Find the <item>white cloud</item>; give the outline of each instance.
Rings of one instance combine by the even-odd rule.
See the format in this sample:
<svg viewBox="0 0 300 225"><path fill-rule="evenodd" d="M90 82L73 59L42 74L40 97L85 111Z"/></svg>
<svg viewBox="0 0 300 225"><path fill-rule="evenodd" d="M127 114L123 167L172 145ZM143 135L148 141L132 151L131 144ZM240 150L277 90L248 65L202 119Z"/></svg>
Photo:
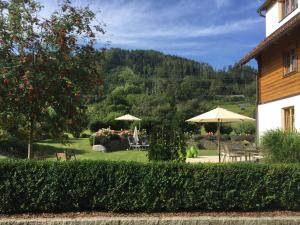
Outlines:
<svg viewBox="0 0 300 225"><path fill-rule="evenodd" d="M223 6L228 6L230 2L230 0L214 0L217 7L218 8L225 7Z"/></svg>
<svg viewBox="0 0 300 225"><path fill-rule="evenodd" d="M83 5L90 4L93 10L102 10L97 19L107 24L106 28L107 32L105 36L99 36L99 43L103 43L110 42L112 47L120 47L132 49L154 49L176 54L176 52L184 56L207 54L207 49L210 49L210 54L214 50L216 45L222 47L222 38L231 36L239 38L240 33L245 32L252 31L263 24L263 19L255 15L255 8L260 4L258 0L243 0L243 4L238 4L239 0L134 0L72 0L77 5ZM44 13L48 13L54 10L53 1L43 0L46 5ZM239 39L232 42L232 45L237 46L237 42L243 42ZM220 48L216 51L220 52Z"/></svg>

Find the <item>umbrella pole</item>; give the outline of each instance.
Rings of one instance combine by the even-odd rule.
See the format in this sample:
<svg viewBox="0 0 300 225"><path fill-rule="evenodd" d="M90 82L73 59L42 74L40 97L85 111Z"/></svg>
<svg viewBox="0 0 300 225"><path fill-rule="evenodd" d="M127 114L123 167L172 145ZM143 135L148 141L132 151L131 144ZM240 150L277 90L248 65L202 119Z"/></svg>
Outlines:
<svg viewBox="0 0 300 225"><path fill-rule="evenodd" d="M221 153L220 138L221 138L220 127L221 125L219 121L218 123L218 128L217 129L218 135L217 139L218 137L218 146L219 160L219 164L221 161Z"/></svg>

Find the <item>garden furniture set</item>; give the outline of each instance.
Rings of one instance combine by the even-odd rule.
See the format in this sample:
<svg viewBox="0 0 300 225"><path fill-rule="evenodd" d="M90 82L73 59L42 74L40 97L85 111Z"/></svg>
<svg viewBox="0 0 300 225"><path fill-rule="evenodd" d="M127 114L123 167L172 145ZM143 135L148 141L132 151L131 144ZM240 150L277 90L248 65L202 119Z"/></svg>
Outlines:
<svg viewBox="0 0 300 225"><path fill-rule="evenodd" d="M230 145L226 143L225 143L223 144L222 145L221 150L223 158L223 162L225 162L228 160L233 162L241 161L245 160L246 162L255 161L257 162L263 158L261 151L254 145L256 144L250 145L234 144Z"/></svg>
<svg viewBox="0 0 300 225"><path fill-rule="evenodd" d="M142 150L147 149L150 145L148 143L147 139L138 140L140 141L138 142L137 143L133 137L128 137L129 149L126 150Z"/></svg>

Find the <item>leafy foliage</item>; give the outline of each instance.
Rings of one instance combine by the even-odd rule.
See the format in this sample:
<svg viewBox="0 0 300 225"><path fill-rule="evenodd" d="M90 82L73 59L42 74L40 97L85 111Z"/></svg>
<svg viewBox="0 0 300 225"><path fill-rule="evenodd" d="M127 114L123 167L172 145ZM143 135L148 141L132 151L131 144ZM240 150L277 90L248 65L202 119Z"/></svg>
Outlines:
<svg viewBox="0 0 300 225"><path fill-rule="evenodd" d="M190 147L187 151L187 158L196 158L198 155L198 149L195 147L194 146Z"/></svg>
<svg viewBox="0 0 300 225"><path fill-rule="evenodd" d="M66 130L72 130L77 134L85 107L82 96L93 93L94 86L101 82L98 67L96 63L96 53L93 48L97 33L104 33L100 25L92 26L96 16L89 8L74 8L68 0L64 1L60 10L55 12L48 18L43 19L38 15L42 6L34 0L26 1L0 1L0 8L0 81L0 110L2 119L7 120L15 118L22 123L30 146L32 145L33 139L38 128L44 127L46 122L49 128L55 129L56 134L61 134ZM29 147L29 158L33 155Z"/></svg>
<svg viewBox="0 0 300 225"><path fill-rule="evenodd" d="M151 118L161 123L169 112L177 113L182 121L209 110L217 106L215 101L222 102L222 96L233 95L246 95L241 101L248 101L254 104L255 90L255 76L252 75L257 72L249 67L241 69L230 67L227 69L216 71L210 65L174 56L167 55L154 51L130 51L118 49L109 49L104 53L102 67L102 71L104 83L102 91L103 95L98 98L89 108L89 119L91 122L100 121L107 123L113 123L114 118L121 115L129 113L142 118ZM184 131L196 131L199 127L185 123L182 123Z"/></svg>
<svg viewBox="0 0 300 225"><path fill-rule="evenodd" d="M26 158L26 143L23 142L18 139L11 137L10 137L0 140L0 154L5 156L17 158Z"/></svg>
<svg viewBox="0 0 300 225"><path fill-rule="evenodd" d="M296 132L285 132L281 130L271 130L267 132L266 132L262 138L261 143L262 148L266 157L266 161L273 163L300 163L300 134Z"/></svg>
<svg viewBox="0 0 300 225"><path fill-rule="evenodd" d="M206 132L208 133L213 132L211 133L216 133L217 131L217 123L205 123L204 126ZM229 135L233 130L231 126L232 125L226 124L223 123L220 128L221 134L227 134Z"/></svg>
<svg viewBox="0 0 300 225"><path fill-rule="evenodd" d="M185 152L185 148L186 146L184 134L182 132L178 127L171 126L170 124L164 124L161 126L157 126L152 132L150 142L150 147L148 151L148 157L150 161L170 161L175 160L184 161L186 153Z"/></svg>
<svg viewBox="0 0 300 225"><path fill-rule="evenodd" d="M209 211L291 210L300 210L299 192L300 172L300 165L260 165L256 164L198 165L193 165L173 163L153 163L145 164L120 162L78 161L63 163L56 162L20 161L1 161L0 166L1 181L0 188L0 213L42 212L55 212L101 210L135 212L188 211L196 210Z"/></svg>
<svg viewBox="0 0 300 225"><path fill-rule="evenodd" d="M255 134L256 130L256 126L255 122L245 122L241 123L238 123L233 126L233 129L236 134L241 135L249 134L251 135Z"/></svg>

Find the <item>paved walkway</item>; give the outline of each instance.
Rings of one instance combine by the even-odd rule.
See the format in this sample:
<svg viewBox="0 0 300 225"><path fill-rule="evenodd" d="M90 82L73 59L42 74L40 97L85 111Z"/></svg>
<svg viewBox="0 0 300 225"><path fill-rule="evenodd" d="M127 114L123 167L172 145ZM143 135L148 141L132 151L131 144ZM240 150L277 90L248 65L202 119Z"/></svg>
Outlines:
<svg viewBox="0 0 300 225"><path fill-rule="evenodd" d="M196 158L188 158L187 157L186 162L191 163L218 163L219 161L219 157L217 156L200 156Z"/></svg>
<svg viewBox="0 0 300 225"><path fill-rule="evenodd" d="M219 163L219 157L217 156L199 156L196 158L188 158L187 157L186 162L191 163ZM241 157L241 159L239 158L238 157L237 162L241 162L240 161L244 162L246 161L245 157ZM223 157L221 157L221 161L223 162ZM227 162L230 162L232 161L228 161L228 160L227 158Z"/></svg>

